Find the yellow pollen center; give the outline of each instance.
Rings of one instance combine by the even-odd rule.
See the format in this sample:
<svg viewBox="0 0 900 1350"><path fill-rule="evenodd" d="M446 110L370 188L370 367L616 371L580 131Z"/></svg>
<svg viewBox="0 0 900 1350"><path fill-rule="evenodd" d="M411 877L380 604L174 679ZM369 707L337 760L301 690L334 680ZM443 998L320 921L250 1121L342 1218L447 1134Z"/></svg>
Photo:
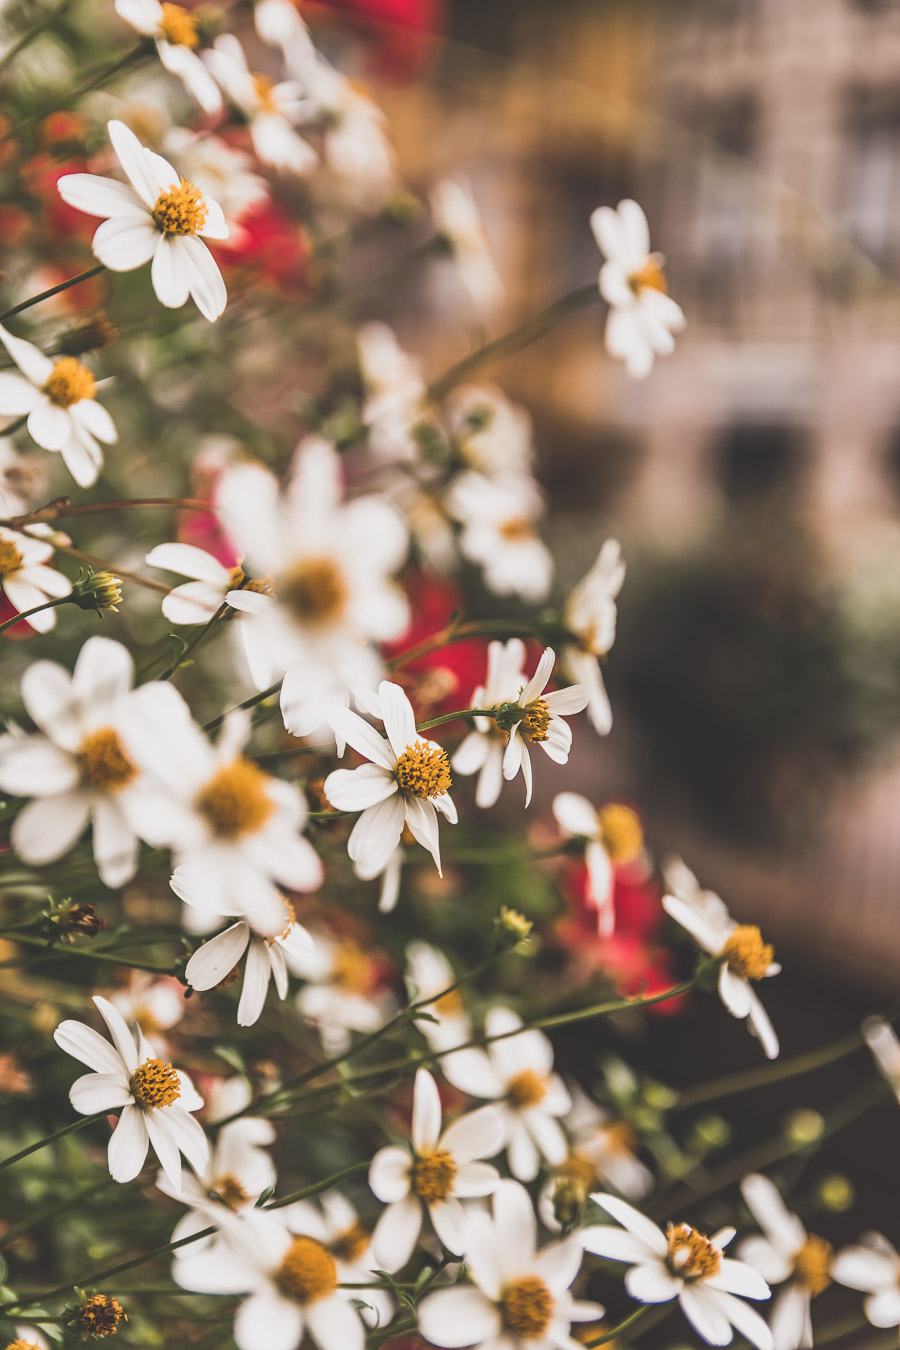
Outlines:
<svg viewBox="0 0 900 1350"><path fill-rule="evenodd" d="M19 570L24 564L23 555L13 542L5 538L0 538L0 578L13 574Z"/></svg>
<svg viewBox="0 0 900 1350"><path fill-rule="evenodd" d="M265 940L270 944L276 941L283 940L287 938L296 922L296 914L293 905L282 896L285 907L285 922L282 931L277 935Z"/></svg>
<svg viewBox="0 0 900 1350"><path fill-rule="evenodd" d="M336 949L332 958L331 983L348 993L366 993L371 985L372 968L370 959L360 947L351 942L342 942Z"/></svg>
<svg viewBox="0 0 900 1350"><path fill-rule="evenodd" d="M202 789L195 801L196 808L219 838L233 840L260 829L272 813L273 806L266 792L266 775L247 759L239 758L218 771Z"/></svg>
<svg viewBox="0 0 900 1350"><path fill-rule="evenodd" d="M193 49L197 46L199 40L196 21L193 15L180 5L172 3L162 3L163 14L160 26L164 36L169 43Z"/></svg>
<svg viewBox="0 0 900 1350"><path fill-rule="evenodd" d="M77 1315L77 1327L82 1334L95 1338L105 1337L116 1333L122 1320L128 1322L128 1317L119 1301L114 1297L98 1294L88 1299L80 1309Z"/></svg>
<svg viewBox="0 0 900 1350"><path fill-rule="evenodd" d="M361 1259L369 1245L370 1236L360 1223L356 1222L335 1237L331 1243L330 1249L336 1258L349 1264L354 1264Z"/></svg>
<svg viewBox="0 0 900 1350"><path fill-rule="evenodd" d="M308 1304L329 1295L336 1289L338 1282L335 1260L323 1244L307 1236L299 1236L294 1239L275 1276L276 1281L287 1296L302 1304Z"/></svg>
<svg viewBox="0 0 900 1350"><path fill-rule="evenodd" d="M247 580L241 566L235 566L231 570L228 589L242 589L249 592L270 595L274 593L270 577Z"/></svg>
<svg viewBox="0 0 900 1350"><path fill-rule="evenodd" d="M116 792L128 785L136 776L137 770L125 752L117 732L112 727L104 727L89 733L81 742L77 754L83 780L86 786L98 792Z"/></svg>
<svg viewBox="0 0 900 1350"><path fill-rule="evenodd" d="M629 276L628 283L632 291L638 296L643 289L653 289L667 294L667 282L664 270L658 259L651 255L640 269Z"/></svg>
<svg viewBox="0 0 900 1350"><path fill-rule="evenodd" d="M135 1098L143 1107L154 1108L168 1107L179 1098L181 1091L179 1078L171 1063L158 1059L148 1059L137 1068L130 1081L130 1089Z"/></svg>
<svg viewBox="0 0 900 1350"><path fill-rule="evenodd" d="M522 733L525 737L533 742L542 742L548 740L548 730L550 718L550 713L546 700L540 698L527 705L520 724Z"/></svg>
<svg viewBox="0 0 900 1350"><path fill-rule="evenodd" d="M687 1224L677 1224L669 1223L667 1231L667 1263L672 1273L688 1281L694 1282L711 1277L719 1271L721 1263L721 1253L706 1236L696 1231Z"/></svg>
<svg viewBox="0 0 900 1350"><path fill-rule="evenodd" d="M182 179L179 185L159 194L152 213L155 223L162 233L179 236L199 234L207 222L208 209L202 192L187 180Z"/></svg>
<svg viewBox="0 0 900 1350"><path fill-rule="evenodd" d="M508 542L520 542L532 538L534 534L531 522L523 517L515 517L507 520L499 527L499 535Z"/></svg>
<svg viewBox="0 0 900 1350"><path fill-rule="evenodd" d="M444 750L420 741L406 749L396 762L394 776L403 795L419 798L432 798L440 796L448 791L452 782L447 756Z"/></svg>
<svg viewBox="0 0 900 1350"><path fill-rule="evenodd" d="M274 97L275 81L266 75L257 73L251 76L255 93L262 111L269 113L278 111L277 103Z"/></svg>
<svg viewBox="0 0 900 1350"><path fill-rule="evenodd" d="M85 366L73 357L63 357L56 361L50 374L42 390L53 404L65 409L82 400L94 398L96 385L92 372Z"/></svg>
<svg viewBox="0 0 900 1350"><path fill-rule="evenodd" d="M517 1074L508 1082L506 1090L506 1098L516 1109L525 1110L540 1104L545 1098L547 1091L546 1080L534 1070L526 1069Z"/></svg>
<svg viewBox="0 0 900 1350"><path fill-rule="evenodd" d="M803 1245L793 1258L794 1277L812 1297L822 1293L832 1282L831 1274L834 1258L833 1246L826 1240L816 1235L809 1235Z"/></svg>
<svg viewBox="0 0 900 1350"><path fill-rule="evenodd" d="M5 1350L39 1350L39 1348L35 1343L19 1338L6 1345Z"/></svg>
<svg viewBox="0 0 900 1350"><path fill-rule="evenodd" d="M431 1153L418 1156L415 1161L412 1173L413 1187L417 1195L428 1205L445 1199L451 1192L457 1171L457 1166L450 1153L445 1150L437 1150Z"/></svg>
<svg viewBox="0 0 900 1350"><path fill-rule="evenodd" d="M451 990L440 998L434 1001L430 1006L432 1012L443 1017L454 1017L461 1016L466 1009L461 995L458 990Z"/></svg>
<svg viewBox="0 0 900 1350"><path fill-rule="evenodd" d="M221 1198L225 1205L232 1211L236 1210L249 1199L249 1195L240 1182L231 1173L216 1179L212 1188Z"/></svg>
<svg viewBox="0 0 900 1350"><path fill-rule="evenodd" d="M639 855L643 845L643 834L640 819L632 809L620 803L610 803L602 808L599 813L600 828L606 850L612 860L617 863L624 864L632 861Z"/></svg>
<svg viewBox="0 0 900 1350"><path fill-rule="evenodd" d="M572 1151L558 1170L560 1176L582 1183L586 1192L599 1181L600 1177L594 1164L587 1158L576 1151Z"/></svg>
<svg viewBox="0 0 900 1350"><path fill-rule="evenodd" d="M762 979L766 974L773 960L774 950L771 944L764 943L759 928L752 925L738 925L732 932L723 949L722 954L731 970L740 977L755 981Z"/></svg>
<svg viewBox="0 0 900 1350"><path fill-rule="evenodd" d="M501 1309L504 1324L516 1334L526 1339L535 1339L543 1336L552 1318L554 1303L551 1293L542 1279L536 1276L525 1276L509 1284L502 1292Z"/></svg>
<svg viewBox="0 0 900 1350"><path fill-rule="evenodd" d="M278 582L277 591L278 599L301 624L312 626L319 626L336 622L344 612L349 598L347 585L344 576L333 560L324 557L306 559L296 565Z"/></svg>

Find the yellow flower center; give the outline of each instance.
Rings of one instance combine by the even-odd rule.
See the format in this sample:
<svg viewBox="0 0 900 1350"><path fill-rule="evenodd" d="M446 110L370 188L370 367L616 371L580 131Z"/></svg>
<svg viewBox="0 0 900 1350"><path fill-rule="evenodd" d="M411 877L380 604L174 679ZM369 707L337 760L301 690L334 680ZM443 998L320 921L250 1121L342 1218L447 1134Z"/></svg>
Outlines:
<svg viewBox="0 0 900 1350"><path fill-rule="evenodd" d="M671 1272L687 1281L695 1282L709 1278L719 1271L721 1263L721 1253L707 1237L684 1223L678 1224L669 1223L667 1231L667 1262Z"/></svg>
<svg viewBox="0 0 900 1350"><path fill-rule="evenodd" d="M198 794L194 805L218 837L233 840L258 830L265 824L274 807L266 792L266 775L255 765L246 759L238 758L230 764L218 770Z"/></svg>
<svg viewBox="0 0 900 1350"><path fill-rule="evenodd" d="M514 517L503 522L498 531L501 537L509 542L520 542L532 538L534 534L534 530L530 521L523 517Z"/></svg>
<svg viewBox="0 0 900 1350"><path fill-rule="evenodd" d="M43 391L52 403L64 409L84 399L94 399L96 385L93 374L89 369L73 357L63 357L55 362L50 375L43 387Z"/></svg>
<svg viewBox="0 0 900 1350"><path fill-rule="evenodd" d="M451 990L440 998L434 1001L429 1005L432 1012L442 1017L454 1017L461 1016L465 1010L463 998L458 990Z"/></svg>
<svg viewBox="0 0 900 1350"><path fill-rule="evenodd" d="M249 580L245 580L245 574L239 565L231 569L228 589L242 589L249 592L269 595L273 594L272 580L268 577Z"/></svg>
<svg viewBox="0 0 900 1350"><path fill-rule="evenodd" d="M294 566L278 583L277 594L280 601L300 623L311 626L319 626L336 622L344 613L349 597L345 577L334 561L326 557L306 559Z"/></svg>
<svg viewBox="0 0 900 1350"><path fill-rule="evenodd" d="M445 1150L437 1150L431 1153L417 1156L412 1171L413 1188L418 1196L428 1205L445 1199L451 1192L457 1171L457 1166L450 1153Z"/></svg>
<svg viewBox="0 0 900 1350"><path fill-rule="evenodd" d="M794 1257L793 1266L795 1278L812 1297L822 1293L832 1282L831 1274L834 1258L833 1246L826 1240L816 1235L809 1235L803 1245Z"/></svg>
<svg viewBox="0 0 900 1350"><path fill-rule="evenodd" d="M254 90L260 106L260 110L267 113L278 112L277 102L274 97L275 81L266 75L257 73L251 76Z"/></svg>
<svg viewBox="0 0 900 1350"><path fill-rule="evenodd" d="M650 255L640 269L628 277L628 284L635 295L639 295L643 289L652 289L667 294L667 282L664 270L658 258Z"/></svg>
<svg viewBox="0 0 900 1350"><path fill-rule="evenodd" d="M282 897L285 908L285 921L284 926L280 933L265 940L270 945L274 942L286 939L289 935L296 922L296 914L293 905L286 898Z"/></svg>
<svg viewBox="0 0 900 1350"><path fill-rule="evenodd" d="M594 1187L601 1178L595 1165L585 1156L573 1150L558 1170L559 1176L577 1182L583 1186L585 1192Z"/></svg>
<svg viewBox="0 0 900 1350"><path fill-rule="evenodd" d="M130 1087L132 1094L141 1105L147 1108L159 1108L169 1106L179 1098L181 1091L179 1078L171 1063L158 1059L149 1059L140 1065L131 1078Z"/></svg>
<svg viewBox="0 0 900 1350"><path fill-rule="evenodd" d="M550 715L549 707L542 697L527 705L520 723L522 734L532 742L542 742L547 740Z"/></svg>
<svg viewBox="0 0 900 1350"><path fill-rule="evenodd" d="M534 1070L526 1069L517 1074L508 1082L506 1090L506 1098L516 1109L525 1110L540 1104L545 1098L547 1091L546 1080Z"/></svg>
<svg viewBox="0 0 900 1350"><path fill-rule="evenodd" d="M764 977L773 961L774 950L771 944L764 943L759 928L752 925L738 925L731 933L722 951L722 955L733 972L741 978L757 981Z"/></svg>
<svg viewBox="0 0 900 1350"><path fill-rule="evenodd" d="M526 1339L535 1339L544 1335L550 1323L554 1307L554 1300L544 1281L536 1276L525 1276L505 1286L501 1299L501 1311L505 1325L516 1334Z"/></svg>
<svg viewBox="0 0 900 1350"><path fill-rule="evenodd" d="M394 770L394 776L403 795L421 798L432 798L442 795L448 791L452 783L447 755L443 749L431 746L424 742L418 742L406 749L397 761Z"/></svg>
<svg viewBox="0 0 900 1350"><path fill-rule="evenodd" d="M362 1258L369 1244L370 1235L358 1221L349 1227L334 1238L330 1245L330 1249L336 1259L352 1265Z"/></svg>
<svg viewBox="0 0 900 1350"><path fill-rule="evenodd" d="M199 40L196 21L193 15L180 5L172 3L162 3L163 14L160 26L165 38L169 43L193 49L198 45Z"/></svg>
<svg viewBox="0 0 900 1350"><path fill-rule="evenodd" d="M158 197L152 212L154 221L161 232L175 236L195 235L202 230L207 221L208 211L205 199L201 191L187 180L182 179L179 185L161 193Z"/></svg>
<svg viewBox="0 0 900 1350"><path fill-rule="evenodd" d="M77 1312L76 1319L78 1330L84 1335L96 1338L105 1337L116 1333L121 1322L128 1321L127 1315L119 1301L114 1297L98 1294L88 1299Z"/></svg>
<svg viewBox="0 0 900 1350"><path fill-rule="evenodd" d="M372 970L370 958L361 948L354 943L348 941L338 944L333 955L330 982L347 993L366 993L370 987Z"/></svg>
<svg viewBox="0 0 900 1350"><path fill-rule="evenodd" d="M299 1236L294 1239L275 1275L276 1281L286 1295L302 1304L308 1304L327 1296L337 1288L338 1278L334 1259L323 1244L307 1236Z"/></svg>
<svg viewBox="0 0 900 1350"><path fill-rule="evenodd" d="M17 1339L7 1344L4 1350L40 1350L40 1348L34 1343L18 1337Z"/></svg>
<svg viewBox="0 0 900 1350"><path fill-rule="evenodd" d="M221 1198L224 1203L230 1210L234 1211L249 1200L249 1195L240 1182L231 1173L216 1179L212 1188Z"/></svg>
<svg viewBox="0 0 900 1350"><path fill-rule="evenodd" d="M614 862L624 864L632 861L640 854L643 844L643 834L640 819L632 809L620 803L610 803L602 808L599 813L599 823L605 849Z"/></svg>
<svg viewBox="0 0 900 1350"><path fill-rule="evenodd" d="M0 537L0 578L13 574L22 568L24 562L23 555L11 540Z"/></svg>
<svg viewBox="0 0 900 1350"><path fill-rule="evenodd" d="M83 781L91 789L100 792L116 792L127 786L137 776L137 769L128 757L117 732L112 727L104 727L89 733L81 742L77 754Z"/></svg>

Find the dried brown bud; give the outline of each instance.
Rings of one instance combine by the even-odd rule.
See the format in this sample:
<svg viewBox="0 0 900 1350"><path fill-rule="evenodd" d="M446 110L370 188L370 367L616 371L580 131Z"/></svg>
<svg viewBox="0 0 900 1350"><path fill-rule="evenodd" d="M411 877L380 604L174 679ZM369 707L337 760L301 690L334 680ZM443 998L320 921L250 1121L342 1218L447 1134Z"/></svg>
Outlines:
<svg viewBox="0 0 900 1350"><path fill-rule="evenodd" d="M101 1294L96 1294L86 1299L76 1311L68 1325L84 1337L101 1338L118 1333L121 1322L129 1320L120 1302L114 1297Z"/></svg>
<svg viewBox="0 0 900 1350"><path fill-rule="evenodd" d="M83 904L71 910L66 919L66 926L70 931L79 933L91 937L95 936L107 927L107 920L98 914L93 904Z"/></svg>
<svg viewBox="0 0 900 1350"><path fill-rule="evenodd" d="M114 344L119 338L119 331L104 311L98 311L95 315L63 334L59 342L60 351L66 355L76 356L86 352L102 350Z"/></svg>

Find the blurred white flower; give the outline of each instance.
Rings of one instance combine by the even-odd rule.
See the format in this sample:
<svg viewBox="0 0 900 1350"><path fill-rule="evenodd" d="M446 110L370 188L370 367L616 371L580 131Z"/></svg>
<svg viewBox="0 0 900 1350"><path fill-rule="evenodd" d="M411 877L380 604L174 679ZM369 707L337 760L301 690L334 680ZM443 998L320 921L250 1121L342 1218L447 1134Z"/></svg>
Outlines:
<svg viewBox="0 0 900 1350"><path fill-rule="evenodd" d="M437 234L443 238L454 260L459 277L479 311L489 314L502 302L504 290L470 185L463 176L442 180L433 187L429 195L433 223Z"/></svg>
<svg viewBox="0 0 900 1350"><path fill-rule="evenodd" d="M561 650L561 660L571 676L586 688L589 696L587 707L588 716L597 733L605 736L612 728L612 713L598 662L604 659L615 641L617 612L616 599L625 578L625 566L618 541L610 539L604 542L596 561L585 576L572 591L563 609L562 622L575 641L564 643Z"/></svg>
<svg viewBox="0 0 900 1350"><path fill-rule="evenodd" d="M454 480L445 497L446 510L460 525L459 547L463 555L482 569L486 586L497 595L517 595L530 602L541 601L547 594L553 577L553 557L536 532L536 523L544 513L544 503L537 485L530 478L509 474L498 482L470 469Z"/></svg>
<svg viewBox="0 0 900 1350"><path fill-rule="evenodd" d="M634 811L621 803L611 803L598 810L582 795L568 791L556 795L551 808L563 835L586 840L585 859L588 876L587 898L597 911L598 934L602 937L609 937L615 930L614 892L615 888L615 867L634 861L640 854L644 842L640 821Z"/></svg>
<svg viewBox="0 0 900 1350"><path fill-rule="evenodd" d="M274 979L277 995L282 1001L288 993L288 959L295 951L312 949L313 943L308 931L297 922L292 907L285 901L285 925L282 932L272 937L257 933L249 922L241 920L205 942L193 953L185 969L185 979L193 989L204 991L214 988L226 978L246 953L246 960L241 995L237 1012L237 1023L241 1026L253 1026L258 1020L264 1006L270 981Z"/></svg>
<svg viewBox="0 0 900 1350"><path fill-rule="evenodd" d="M445 954L437 948L421 940L415 940L406 946L406 983L410 1001L433 999L455 983L456 976ZM432 1049L440 1051L456 1047L469 1040L472 1034L471 1023L460 992L456 989L428 1004L424 1011L429 1014L429 1020L417 1018L415 1024Z"/></svg>
<svg viewBox="0 0 900 1350"><path fill-rule="evenodd" d="M237 106L247 119L254 152L260 161L283 173L305 176L314 168L318 160L315 150L295 129L295 124L306 110L300 85L293 81L277 83L265 74L250 72L241 42L232 33L222 33L204 54L206 63L225 94Z"/></svg>
<svg viewBox="0 0 900 1350"><path fill-rule="evenodd" d="M222 100L217 86L195 50L200 41L195 17L192 12L178 4L153 0L115 0L115 12L127 23L139 33L154 39L160 62L167 71L181 79L187 91L207 114L211 115L222 111Z"/></svg>
<svg viewBox="0 0 900 1350"><path fill-rule="evenodd" d="M641 207L634 200L624 199L615 210L604 206L593 211L590 224L597 243L607 260L599 272L600 293L610 306L605 335L606 346L610 355L624 361L629 375L642 380L651 370L656 356L669 355L674 349L673 333L682 332L686 323L683 311L667 294L662 255L651 253L647 219Z"/></svg>
<svg viewBox="0 0 900 1350"><path fill-rule="evenodd" d="M109 1000L127 1021L135 1021L146 1036L156 1038L157 1044L164 1048L166 1044L163 1034L181 1021L186 1008L183 987L177 979L170 977L156 978L147 972L131 971L128 983L122 988L110 992Z"/></svg>
<svg viewBox="0 0 900 1350"><path fill-rule="evenodd" d="M503 761L509 734L501 730L493 718L475 717L473 730L468 733L454 753L451 763L454 771L465 776L478 773L475 801L480 808L489 808L498 801L503 781ZM488 646L486 683L475 690L471 697L471 707L498 708L501 704L516 701L526 682L524 670L525 646L521 639L513 638L507 642L493 641Z"/></svg>
<svg viewBox="0 0 900 1350"><path fill-rule="evenodd" d="M880 1017L869 1017L863 1023L861 1029L867 1044L881 1072L900 1102L900 1041L890 1024Z"/></svg>
<svg viewBox="0 0 900 1350"><path fill-rule="evenodd" d="M508 477L529 477L533 459L532 419L524 408L508 400L501 390L490 386L463 386L453 391L446 403L446 416L449 429L466 463L479 473L503 481Z"/></svg>
<svg viewBox="0 0 900 1350"><path fill-rule="evenodd" d="M565 1119L570 1139L568 1156L548 1180L540 1194L539 1211L542 1221L552 1231L559 1232L562 1226L557 1212L564 1213L567 1224L580 1213L591 1191L605 1183L630 1199L640 1199L652 1189L653 1173L637 1157L638 1140L634 1131L626 1121L612 1118L587 1097L577 1084L569 1082L572 1106Z"/></svg>
<svg viewBox="0 0 900 1350"><path fill-rule="evenodd" d="M871 1324L879 1328L900 1327L900 1255L890 1242L879 1233L872 1232L864 1235L858 1244L842 1249L836 1257L832 1269L833 1280L845 1286L868 1294L863 1304L865 1315Z"/></svg>
<svg viewBox="0 0 900 1350"><path fill-rule="evenodd" d="M289 956L290 969L306 982L297 995L296 1004L301 1016L316 1028L327 1055L345 1054L352 1042L351 1032L369 1033L383 1026L394 1010L393 1000L379 988L377 966L371 955L351 939L337 939L317 930L313 934L312 949L293 949Z"/></svg>
<svg viewBox="0 0 900 1350"><path fill-rule="evenodd" d="M196 1173L183 1172L180 1195L174 1191L164 1172L157 1177L157 1188L190 1207L173 1229L171 1241L177 1242L211 1226L218 1228L222 1216L253 1209L260 1195L276 1183L276 1168L266 1148L275 1141L275 1131L270 1121L257 1117L247 1117L225 1124L219 1131L206 1167ZM214 1247L219 1241L219 1234L211 1234L176 1249L173 1253L176 1271L179 1263Z"/></svg>
<svg viewBox="0 0 900 1350"><path fill-rule="evenodd" d="M521 769L526 787L526 806L530 803L532 792L532 769L527 742L539 744L552 761L562 764L567 763L572 742L571 728L563 719L581 711L587 703L587 691L578 684L548 693L544 692L552 674L556 658L552 648L546 648L533 675L520 692L517 702L509 713L498 717L497 722L501 729L509 731L509 741L504 753L503 774L508 781L514 779Z"/></svg>
<svg viewBox="0 0 900 1350"><path fill-rule="evenodd" d="M412 430L423 418L425 388L418 363L403 350L389 326L379 321L373 321L362 325L357 334L357 348L360 372L365 395L360 414L362 422L368 428L370 449L379 460L397 459L416 460L418 449Z"/></svg>
<svg viewBox="0 0 900 1350"><path fill-rule="evenodd" d="M62 573L47 565L54 553L53 545L35 536L39 527L34 527L26 534L0 527L0 586L15 611L21 614L43 603L48 599L66 596L72 591L72 584ZM44 633L53 629L57 618L55 608L50 608L33 615L24 622L36 631Z"/></svg>
<svg viewBox="0 0 900 1350"><path fill-rule="evenodd" d="M123 123L113 120L107 124L110 140L131 186L104 177L80 173L61 176L57 186L65 203L88 214L106 218L93 235L92 248L97 259L112 271L130 271L152 261L151 280L158 299L167 308L181 308L191 296L206 319L214 322L224 310L228 296L219 269L203 238L227 239L228 228L220 205L182 177L165 159L145 148Z"/></svg>

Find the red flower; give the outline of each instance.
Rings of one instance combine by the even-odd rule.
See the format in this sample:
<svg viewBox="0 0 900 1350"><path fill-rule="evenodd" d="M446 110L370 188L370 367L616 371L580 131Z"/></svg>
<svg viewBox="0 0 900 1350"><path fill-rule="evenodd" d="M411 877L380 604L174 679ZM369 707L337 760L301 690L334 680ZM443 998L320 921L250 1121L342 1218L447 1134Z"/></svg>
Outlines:
<svg viewBox="0 0 900 1350"><path fill-rule="evenodd" d="M336 11L350 19L370 44L371 65L381 73L394 78L410 79L420 72L432 53L436 39L444 29L444 0L317 0L304 6L304 13L319 18Z"/></svg>
<svg viewBox="0 0 900 1350"><path fill-rule="evenodd" d="M425 704L436 714L466 705L474 689L485 679L487 642L483 637L449 644L398 667L395 678L408 688L415 686L417 706ZM448 625L452 615L464 606L464 595L454 584L430 572L412 573L406 585L412 614L410 628L400 641L385 648L386 658L397 656L440 634Z"/></svg>
<svg viewBox="0 0 900 1350"><path fill-rule="evenodd" d="M242 216L233 232L235 241L215 247L215 255L224 271L234 268L242 268L253 272L257 278L290 298L300 298L308 289L309 242L305 233L275 202L267 201L255 209Z"/></svg>

